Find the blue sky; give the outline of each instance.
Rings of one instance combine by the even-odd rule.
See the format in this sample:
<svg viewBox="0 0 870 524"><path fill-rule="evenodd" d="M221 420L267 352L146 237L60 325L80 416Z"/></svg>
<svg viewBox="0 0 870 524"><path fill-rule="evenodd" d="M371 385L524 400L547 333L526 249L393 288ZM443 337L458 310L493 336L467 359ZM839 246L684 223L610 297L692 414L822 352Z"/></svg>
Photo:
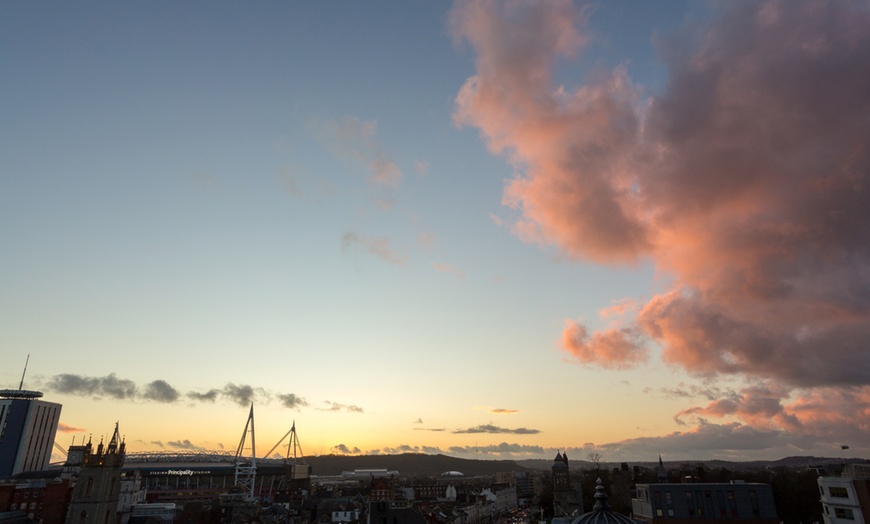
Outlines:
<svg viewBox="0 0 870 524"><path fill-rule="evenodd" d="M714 289L672 254L690 247L685 230L669 228L661 217L644 219L664 230L655 247L628 258L575 242L572 228L546 208L563 209L557 197L512 185L517 179L546 183L548 172L526 138L555 121L507 116L502 130L491 126L493 115L513 115L503 100L462 103L459 92L471 77L506 87L527 56L551 51L550 92L527 97L523 87L507 96L518 107L560 92L579 97L614 78L628 78L628 111L651 112L650 128L685 81L682 45L696 45L700 57L719 20L747 20L717 4L627 2L589 3L486 3L478 19L469 3L408 1L387 3L171 3L75 5L16 3L0 6L0 120L0 343L4 356L1 384L16 386L27 354L32 358L26 384L64 405L60 443L72 435L107 432L119 419L132 449L233 446L252 400L257 406L259 435L276 441L296 418L307 451L316 453L413 451L550 457L556 450L599 451L606 460L648 460L660 451L687 458L780 456L800 452L834 453L850 434L820 431L807 418L798 428L788 422L803 398L843 398L831 384L716 364L716 354L741 353L711 335L700 365L646 316L661 297ZM549 50L536 15L549 22L572 17L567 37L580 42L571 53ZM764 426L751 408L759 391L781 422ZM510 35L480 36L500 18L516 25ZM868 405L865 382L847 393L857 405ZM564 139L566 152L583 150L569 138L585 134L580 126ZM843 354L842 361L868 365L865 353ZM843 248L863 261L863 251L852 241ZM523 222L541 228L537 237L522 233ZM637 180L643 198L658 191ZM641 212L665 209L666 196ZM520 205L508 206L507 194L520 195ZM503 130L506 148L492 149ZM193 394L216 393L204 402Z"/></svg>

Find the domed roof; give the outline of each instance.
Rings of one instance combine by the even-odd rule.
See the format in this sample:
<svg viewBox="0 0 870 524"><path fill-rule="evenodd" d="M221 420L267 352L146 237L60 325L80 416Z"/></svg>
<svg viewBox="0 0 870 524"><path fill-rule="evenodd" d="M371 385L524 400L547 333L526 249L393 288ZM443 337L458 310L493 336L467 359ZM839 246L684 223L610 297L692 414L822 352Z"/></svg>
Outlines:
<svg viewBox="0 0 870 524"><path fill-rule="evenodd" d="M595 494L594 497L596 501L592 510L574 519L571 524L637 524L634 520L629 517L613 511L606 502L607 496L602 485L602 481L599 477L596 482Z"/></svg>

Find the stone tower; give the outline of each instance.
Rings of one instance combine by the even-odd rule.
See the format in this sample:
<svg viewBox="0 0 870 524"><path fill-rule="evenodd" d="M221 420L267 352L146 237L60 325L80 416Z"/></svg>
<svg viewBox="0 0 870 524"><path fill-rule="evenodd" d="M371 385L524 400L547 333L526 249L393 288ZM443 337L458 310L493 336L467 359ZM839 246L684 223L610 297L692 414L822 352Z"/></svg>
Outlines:
<svg viewBox="0 0 870 524"><path fill-rule="evenodd" d="M567 453L557 453L552 467L553 493L553 502L554 516L566 516L579 514L583 512L583 507L581 495L579 490L575 489L571 481L570 476Z"/></svg>
<svg viewBox="0 0 870 524"><path fill-rule="evenodd" d="M115 524L120 491L121 470L124 463L125 451L125 443L121 440L117 422L114 433L108 445L104 447L102 440L94 453L90 453L90 441L88 445L88 452L84 457L79 475L73 491L72 498L66 520L67 524Z"/></svg>

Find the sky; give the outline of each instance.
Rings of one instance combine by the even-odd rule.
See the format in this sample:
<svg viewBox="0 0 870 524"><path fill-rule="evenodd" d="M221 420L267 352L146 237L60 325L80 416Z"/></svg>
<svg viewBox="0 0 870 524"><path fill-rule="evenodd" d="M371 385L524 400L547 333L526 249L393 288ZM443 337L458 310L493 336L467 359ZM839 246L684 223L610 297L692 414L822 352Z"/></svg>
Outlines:
<svg viewBox="0 0 870 524"><path fill-rule="evenodd" d="M870 5L867 1L659 2L409 0L384 2L189 2L89 3L3 2L0 11L0 387L17 389L29 354L24 386L63 406L57 442L62 446L110 434L117 420L130 451L237 450L253 403L256 453L262 457L294 424L305 455L427 453L486 459L552 458L560 451L579 461L596 452L604 462L667 460L749 460L801 455L870 458L870 115Z"/></svg>

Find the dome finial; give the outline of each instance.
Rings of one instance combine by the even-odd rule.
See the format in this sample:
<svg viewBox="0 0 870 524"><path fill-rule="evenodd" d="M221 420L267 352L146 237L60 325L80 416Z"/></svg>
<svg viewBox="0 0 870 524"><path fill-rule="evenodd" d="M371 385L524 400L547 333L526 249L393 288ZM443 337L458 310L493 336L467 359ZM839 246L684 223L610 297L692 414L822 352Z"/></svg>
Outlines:
<svg viewBox="0 0 870 524"><path fill-rule="evenodd" d="M599 476L596 481L596 484L594 498L596 502L593 507L593 511L608 511L611 509L607 503L608 496L605 491L602 480Z"/></svg>
<svg viewBox="0 0 870 524"><path fill-rule="evenodd" d="M608 498L600 476L596 481L596 484L594 497L596 501L592 510L573 520L571 524L636 524L636 522L629 517L614 511L607 503L606 499Z"/></svg>

